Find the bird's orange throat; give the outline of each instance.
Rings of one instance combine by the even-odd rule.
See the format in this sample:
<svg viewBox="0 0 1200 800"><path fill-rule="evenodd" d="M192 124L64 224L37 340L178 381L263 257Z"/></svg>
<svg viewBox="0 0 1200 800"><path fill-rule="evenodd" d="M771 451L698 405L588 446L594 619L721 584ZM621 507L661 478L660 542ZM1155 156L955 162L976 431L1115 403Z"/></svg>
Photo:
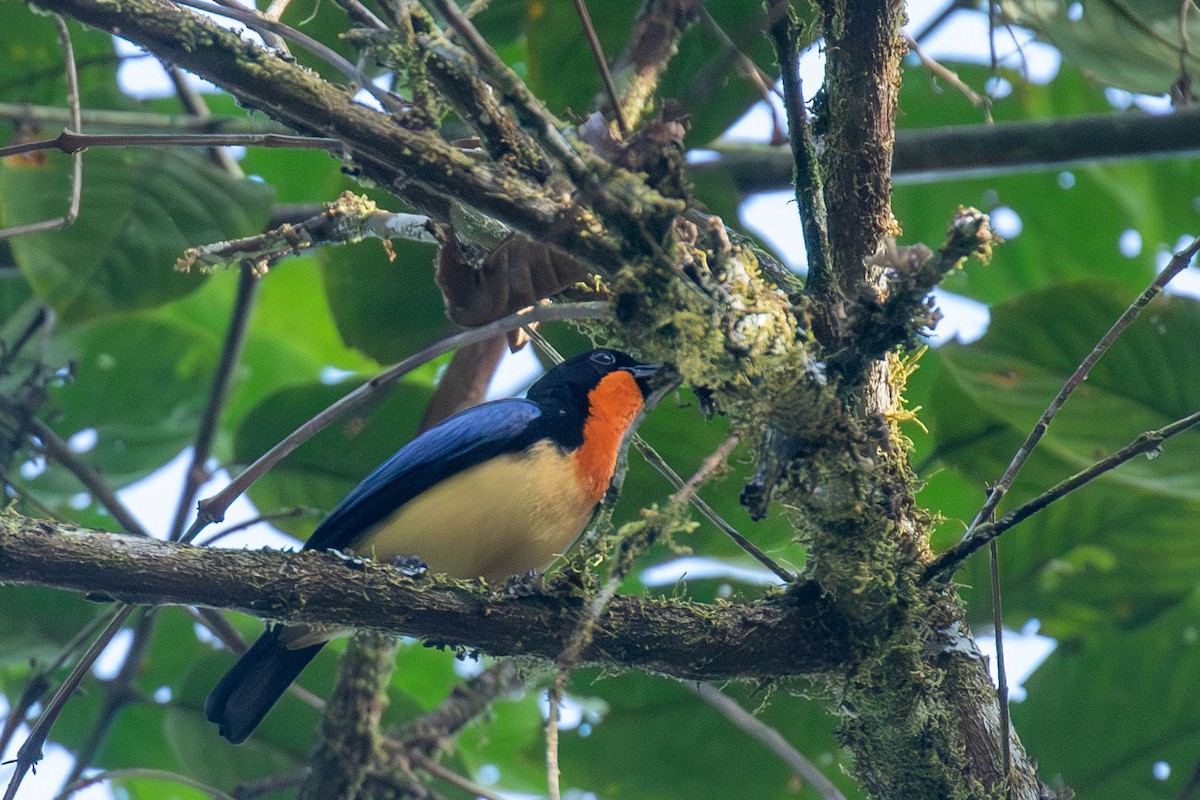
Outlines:
<svg viewBox="0 0 1200 800"><path fill-rule="evenodd" d="M633 376L627 371L621 370L607 374L589 394L589 413L583 429L583 442L573 455L574 464L585 491L594 503L598 503L606 492L613 475L621 440L643 408L643 395Z"/></svg>

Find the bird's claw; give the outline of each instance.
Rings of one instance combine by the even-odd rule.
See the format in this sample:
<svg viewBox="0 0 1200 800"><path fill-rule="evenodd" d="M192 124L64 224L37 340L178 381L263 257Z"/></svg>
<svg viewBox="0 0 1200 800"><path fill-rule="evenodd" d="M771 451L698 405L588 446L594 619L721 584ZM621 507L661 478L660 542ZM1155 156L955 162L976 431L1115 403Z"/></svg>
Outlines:
<svg viewBox="0 0 1200 800"><path fill-rule="evenodd" d="M505 583L504 594L513 597L527 596L541 592L544 588L543 576L537 570L531 569L524 573L510 576Z"/></svg>
<svg viewBox="0 0 1200 800"><path fill-rule="evenodd" d="M426 563L418 557L413 555L398 556L391 561L391 566L400 571L408 577L413 578L421 577L427 573L428 567Z"/></svg>

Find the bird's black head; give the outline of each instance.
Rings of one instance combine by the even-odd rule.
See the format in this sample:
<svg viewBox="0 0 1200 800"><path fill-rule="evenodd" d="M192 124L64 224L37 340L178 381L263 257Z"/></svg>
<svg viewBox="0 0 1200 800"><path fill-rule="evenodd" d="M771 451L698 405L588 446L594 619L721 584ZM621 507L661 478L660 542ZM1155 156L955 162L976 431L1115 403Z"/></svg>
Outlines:
<svg viewBox="0 0 1200 800"><path fill-rule="evenodd" d="M527 392L528 399L540 403L560 404L565 402L570 405L581 405L586 411L588 395L606 375L620 371L629 372L645 398L652 392L651 378L660 370L661 365L651 365L640 363L625 353L615 350L602 348L585 352L568 359L548 370Z"/></svg>
<svg viewBox="0 0 1200 800"><path fill-rule="evenodd" d="M527 392L527 399L537 403L544 413L543 424L550 426L551 435L562 447L575 448L582 439L584 427L589 418L613 416L620 417L622 408L639 410L654 388L651 382L661 366L640 363L625 353L609 349L596 349L573 357L547 371Z"/></svg>

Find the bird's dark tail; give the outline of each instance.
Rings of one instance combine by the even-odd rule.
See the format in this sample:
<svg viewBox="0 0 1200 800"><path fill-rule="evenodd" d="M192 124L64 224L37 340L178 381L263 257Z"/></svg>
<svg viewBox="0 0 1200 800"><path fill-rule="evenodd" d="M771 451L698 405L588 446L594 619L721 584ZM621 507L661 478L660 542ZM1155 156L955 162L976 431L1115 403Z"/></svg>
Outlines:
<svg viewBox="0 0 1200 800"><path fill-rule="evenodd" d="M250 735L289 686L323 646L324 642L298 649L289 649L279 641L279 626L271 626L224 676L208 697L205 704L206 719L219 725L220 734L234 744L241 743Z"/></svg>

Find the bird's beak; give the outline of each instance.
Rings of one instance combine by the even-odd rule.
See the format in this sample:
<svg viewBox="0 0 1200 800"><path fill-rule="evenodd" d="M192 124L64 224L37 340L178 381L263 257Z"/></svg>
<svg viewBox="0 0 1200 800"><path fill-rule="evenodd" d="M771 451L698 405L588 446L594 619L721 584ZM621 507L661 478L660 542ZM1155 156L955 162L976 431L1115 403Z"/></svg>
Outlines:
<svg viewBox="0 0 1200 800"><path fill-rule="evenodd" d="M656 384L660 382L654 379L663 373L663 364L639 364L639 365L623 368L632 375L642 391L644 396L648 397L655 392Z"/></svg>

